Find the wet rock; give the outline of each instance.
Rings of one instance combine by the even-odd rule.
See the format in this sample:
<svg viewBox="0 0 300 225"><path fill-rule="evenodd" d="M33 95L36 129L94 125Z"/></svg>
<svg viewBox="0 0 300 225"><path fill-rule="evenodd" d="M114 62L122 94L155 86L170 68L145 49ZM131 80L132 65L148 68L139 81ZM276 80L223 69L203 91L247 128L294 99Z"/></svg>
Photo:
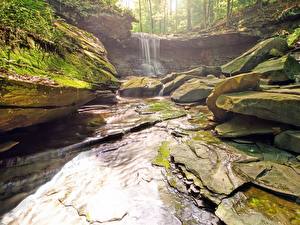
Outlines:
<svg viewBox="0 0 300 225"><path fill-rule="evenodd" d="M298 212L300 209L299 204L283 199L259 189L252 187L244 192L238 192L232 197L223 200L221 204L217 207L216 215L223 221L227 224L234 225L265 225L298 224L299 219Z"/></svg>
<svg viewBox="0 0 300 225"><path fill-rule="evenodd" d="M258 88L259 82L259 74L255 73L246 73L248 74L243 74L225 79L224 81L217 85L216 86L212 92L208 97L206 102L208 107L213 113L216 120L221 121L226 119L228 115L227 115L226 111L216 106L216 102L219 96L226 93L238 92L242 91L251 90L255 90Z"/></svg>
<svg viewBox="0 0 300 225"><path fill-rule="evenodd" d="M169 82L164 85L163 90L162 92L164 96L166 95L170 95L171 93L182 85L187 81L193 78L192 76L186 75L180 75L178 76L173 80Z"/></svg>
<svg viewBox="0 0 300 225"><path fill-rule="evenodd" d="M152 78L144 77L132 77L131 79L123 83L119 91L120 95L126 97L150 97L157 96L159 93L163 85L160 81Z"/></svg>
<svg viewBox="0 0 300 225"><path fill-rule="evenodd" d="M211 92L213 88L209 87L200 80L195 78L190 80L186 82L181 86L174 91L171 96L172 100L179 103L187 103L198 102L207 98L207 97Z"/></svg>
<svg viewBox="0 0 300 225"><path fill-rule="evenodd" d="M20 143L16 141L7 141L9 142L0 143L0 152L8 151L9 150L18 144Z"/></svg>
<svg viewBox="0 0 300 225"><path fill-rule="evenodd" d="M300 153L300 131L297 131L289 130L281 133L275 137L275 142L274 142L277 147L288 150L293 152Z"/></svg>
<svg viewBox="0 0 300 225"><path fill-rule="evenodd" d="M216 127L215 130L219 136L228 138L239 137L262 134L276 134L287 128L288 127L282 124L270 121L260 119L256 117L238 115L234 115L234 117L228 121Z"/></svg>
<svg viewBox="0 0 300 225"><path fill-rule="evenodd" d="M239 151L250 156L254 157L256 159L253 161L268 161L283 165L287 165L288 166L293 165L297 165L297 161L295 158L295 156L288 152L283 150L264 143L258 142L252 142L245 140L235 139L231 142L226 142L227 144L232 146L238 150Z"/></svg>
<svg viewBox="0 0 300 225"><path fill-rule="evenodd" d="M177 77L184 74L181 73L171 73L167 75L161 79L160 78L161 83L165 84L171 81L172 81Z"/></svg>
<svg viewBox="0 0 300 225"><path fill-rule="evenodd" d="M272 89L266 90L266 92L269 92L283 94L287 94L300 95L300 88L295 86L295 88L291 87L284 87Z"/></svg>
<svg viewBox="0 0 300 225"><path fill-rule="evenodd" d="M300 74L300 66L296 59L291 56L287 55L277 59L272 59L264 62L260 64L253 69L254 72L261 73L261 77L267 81L267 83L271 84L281 82L286 82L295 80L295 75Z"/></svg>
<svg viewBox="0 0 300 225"><path fill-rule="evenodd" d="M224 198L224 196L229 194L238 187L247 181L242 179L232 172L232 163L237 160L243 159L243 155L234 150L234 148L229 147L225 148L224 146L220 145L213 144L209 145L202 141L192 141L187 145L183 145L185 144L175 146L172 148L170 153L173 158L175 163L181 164L189 171L197 177L205 188L210 192L218 194L219 196L212 196L208 193L201 193L206 195L206 197L217 203L220 199ZM248 158L244 155L244 159Z"/></svg>
<svg viewBox="0 0 300 225"><path fill-rule="evenodd" d="M259 63L261 63L266 60L273 57L271 49L275 49L280 52L285 52L289 49L288 48L286 40L282 38L274 37L275 38L270 38L259 43L249 50L237 58L226 64L222 66L222 72L226 74L235 74L248 72L255 68Z"/></svg>
<svg viewBox="0 0 300 225"><path fill-rule="evenodd" d="M293 162L294 166L288 165L283 165L269 161L258 161L260 162L239 163L234 165L234 169L237 173L247 177L251 182L263 187L267 188L276 192L298 197L300 196L300 191L299 187L300 183L300 173L299 175L300 169L300 164L297 162Z"/></svg>
<svg viewBox="0 0 300 225"><path fill-rule="evenodd" d="M300 126L300 120L299 116L300 110L300 95L282 94L265 92L251 91L246 92L242 92L222 95L217 99L216 106L222 109L229 111L246 115L251 115L263 119L276 121L293 125Z"/></svg>
<svg viewBox="0 0 300 225"><path fill-rule="evenodd" d="M86 89L82 89L46 83L47 82L42 82L36 83L29 80L21 79L24 78L20 76L16 77L12 77L3 75L0 75L1 88L0 89L0 106L5 107L16 107L21 108L32 107L39 108L62 107L85 103L95 97L92 92Z"/></svg>

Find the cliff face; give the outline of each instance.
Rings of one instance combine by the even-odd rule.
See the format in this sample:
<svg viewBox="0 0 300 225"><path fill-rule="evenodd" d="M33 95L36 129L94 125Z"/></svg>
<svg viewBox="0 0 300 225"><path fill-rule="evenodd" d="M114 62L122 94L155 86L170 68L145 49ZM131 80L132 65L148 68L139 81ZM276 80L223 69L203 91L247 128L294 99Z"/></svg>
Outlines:
<svg viewBox="0 0 300 225"><path fill-rule="evenodd" d="M208 35L197 35L190 37L160 37L160 62L164 68L166 73L177 71L183 71L201 65L221 65L229 61L254 45L259 38L258 37L236 32L231 33ZM108 56L113 64L116 66L119 76L134 75L139 75L138 73L141 62L142 63L140 58L141 48L138 37L133 36L125 40L119 41L111 39L105 41L105 45L109 52Z"/></svg>
<svg viewBox="0 0 300 225"><path fill-rule="evenodd" d="M76 1L70 0L47 0L51 6L55 9L55 13L66 20L67 22L76 26L93 34L102 40L108 38L117 39L115 40L124 39L130 37L130 31L132 27L131 23L136 20L127 12L123 11L119 8L115 6L106 5L100 1L93 2L89 0L82 0L80 5L77 4Z"/></svg>
<svg viewBox="0 0 300 225"><path fill-rule="evenodd" d="M263 9L258 9L254 7L245 10L232 18L232 26L224 28L226 21L219 21L215 26L208 30L196 30L186 35L182 34L172 37L160 37L160 61L164 68L166 73L174 71L179 71L189 69L202 64L209 65L220 65L229 61L255 45L259 39L267 37L293 26L299 22L299 12L297 4L292 4L292 6L283 12L284 8L289 7L284 5L278 10L278 3L266 5ZM89 9L84 13L78 9L78 7L66 4L66 0L48 0L55 9L57 14L61 16L71 23L94 34L101 39L108 51L108 57L115 66L119 76L135 75L139 75L141 62L140 51L140 44L138 38L130 34L131 24L134 20L131 15L125 12L120 12L116 9L109 9L93 7ZM81 1L86 3L87 0Z"/></svg>

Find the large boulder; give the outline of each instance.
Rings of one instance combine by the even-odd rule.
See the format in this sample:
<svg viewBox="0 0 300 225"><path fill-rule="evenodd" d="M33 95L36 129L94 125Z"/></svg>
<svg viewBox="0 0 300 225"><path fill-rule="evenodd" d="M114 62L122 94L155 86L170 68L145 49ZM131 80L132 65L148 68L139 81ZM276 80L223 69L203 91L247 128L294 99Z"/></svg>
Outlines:
<svg viewBox="0 0 300 225"><path fill-rule="evenodd" d="M221 67L217 66L207 66L203 65L199 67L196 67L196 68L183 72L183 73L187 75L197 76L204 77L208 75L213 75L218 76L222 74Z"/></svg>
<svg viewBox="0 0 300 225"><path fill-rule="evenodd" d="M227 115L226 111L225 111L221 109L216 106L216 102L219 96L226 93L238 92L240 91L255 90L258 88L259 84L259 74L255 73L246 73L248 74L243 74L225 79L224 81L217 85L216 86L212 92L208 97L206 102L209 109L213 112L215 120L222 121L226 119Z"/></svg>
<svg viewBox="0 0 300 225"><path fill-rule="evenodd" d="M227 138L237 137L241 137L245 136L263 134L276 134L283 130L287 127L283 125L282 124L270 121L260 119L256 117L239 115L235 115L233 118L226 122L217 126L216 126L215 130L219 136Z"/></svg>
<svg viewBox="0 0 300 225"><path fill-rule="evenodd" d="M176 73L172 73L168 74L161 79L161 82L165 84L175 79L179 76L183 75L187 75L197 77L206 77L207 75L220 76L222 72L221 69L221 67L217 66L201 66L190 70L182 72Z"/></svg>
<svg viewBox="0 0 300 225"><path fill-rule="evenodd" d="M270 58L274 57L274 52L280 52L284 53L288 50L288 46L286 40L282 38L276 37L272 38L270 38L259 43L249 50L240 56L226 64L222 66L222 72L226 74L236 74L248 72L255 68L258 64Z"/></svg>
<svg viewBox="0 0 300 225"><path fill-rule="evenodd" d="M90 101L95 97L94 93L86 89L63 86L57 85L46 79L32 78L35 82L28 80L22 80L23 76L19 76L15 77L11 76L0 75L0 80L1 84L0 91L0 132L5 132L16 128L29 126L49 121L68 114L73 111L74 111L80 106Z"/></svg>
<svg viewBox="0 0 300 225"><path fill-rule="evenodd" d="M180 75L178 76L173 80L165 84L162 92L164 96L167 95L169 95L175 90L187 81L193 78L192 76L186 75Z"/></svg>
<svg viewBox="0 0 300 225"><path fill-rule="evenodd" d="M263 119L276 121L293 125L300 126L300 96L291 94L283 94L267 92L251 91L247 91L245 92L234 93L221 95L216 102L216 106L224 110L242 114L255 116Z"/></svg>
<svg viewBox="0 0 300 225"><path fill-rule="evenodd" d="M173 92L171 96L172 100L179 103L187 103L198 102L207 98L207 97L211 92L213 88L208 86L200 80L198 79L192 78L194 79L189 80Z"/></svg>
<svg viewBox="0 0 300 225"><path fill-rule="evenodd" d="M277 59L273 59L263 62L253 69L254 72L260 73L262 74L262 78L267 80L267 83L272 83L292 81L295 80L295 75L300 75L300 65L294 57L287 55Z"/></svg>
<svg viewBox="0 0 300 225"><path fill-rule="evenodd" d="M158 80L153 78L141 77L132 77L132 78L122 84L120 89L119 92L121 96L128 97L153 97L159 95L159 93L163 86L161 82Z"/></svg>
<svg viewBox="0 0 300 225"><path fill-rule="evenodd" d="M300 131L293 130L290 130L283 132L276 136L275 138L275 142L274 142L277 147L290 151L298 153L300 153Z"/></svg>

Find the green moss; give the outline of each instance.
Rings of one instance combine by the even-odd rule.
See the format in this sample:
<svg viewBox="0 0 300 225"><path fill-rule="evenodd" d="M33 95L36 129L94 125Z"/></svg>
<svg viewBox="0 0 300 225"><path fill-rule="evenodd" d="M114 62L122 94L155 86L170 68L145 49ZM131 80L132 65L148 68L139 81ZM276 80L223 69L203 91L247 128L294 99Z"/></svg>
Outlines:
<svg viewBox="0 0 300 225"><path fill-rule="evenodd" d="M169 142L165 142L167 141L163 142L162 142L160 147L159 147L157 156L155 158L152 162L152 164L159 166L164 167L167 169L171 168L170 167L170 163L169 161L170 153Z"/></svg>
<svg viewBox="0 0 300 225"><path fill-rule="evenodd" d="M202 141L208 144L220 144L222 143L221 140L216 137L209 131L198 131L194 133L193 134L192 139L198 141Z"/></svg>
<svg viewBox="0 0 300 225"><path fill-rule="evenodd" d="M287 41L289 47L293 47L300 39L300 27L296 29L295 28L294 32L289 35L288 34Z"/></svg>
<svg viewBox="0 0 300 225"><path fill-rule="evenodd" d="M186 115L186 111L176 106L173 102L166 100L160 100L156 101L150 100L149 103L148 108L149 112L156 113L161 114L159 115L163 118L161 119L168 119L182 117L180 116Z"/></svg>
<svg viewBox="0 0 300 225"><path fill-rule="evenodd" d="M268 217L271 218L278 217L282 217L286 219L290 224L295 224L299 225L300 223L300 208L297 204L278 197L258 189L254 188L251 188L244 193L247 197L247 206L255 210L264 214Z"/></svg>

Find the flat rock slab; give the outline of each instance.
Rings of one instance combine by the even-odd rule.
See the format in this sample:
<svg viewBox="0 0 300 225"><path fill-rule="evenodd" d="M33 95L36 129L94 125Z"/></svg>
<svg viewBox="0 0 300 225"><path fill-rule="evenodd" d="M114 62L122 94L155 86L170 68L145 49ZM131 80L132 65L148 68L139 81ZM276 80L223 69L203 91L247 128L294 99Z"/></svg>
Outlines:
<svg viewBox="0 0 300 225"><path fill-rule="evenodd" d="M246 115L250 115L258 117L263 119L276 121L293 125L300 126L300 95L284 94L266 92L250 91L243 92L221 95L217 100L216 105L220 108L229 111Z"/></svg>
<svg viewBox="0 0 300 225"><path fill-rule="evenodd" d="M151 78L145 77L132 77L132 78L122 84L120 89L119 92L121 96L128 97L153 97L158 95L160 91L163 86L161 82L159 80Z"/></svg>
<svg viewBox="0 0 300 225"><path fill-rule="evenodd" d="M216 215L227 224L234 225L288 225L292 224L299 225L299 214L300 208L299 204L283 199L259 189L252 187L243 193L241 192L236 193L234 196L223 200L221 204L217 207Z"/></svg>
<svg viewBox="0 0 300 225"><path fill-rule="evenodd" d="M283 130L287 129L287 126L286 126L282 124L270 121L260 119L256 117L249 116L235 115L233 118L226 122L217 126L215 130L220 137L232 138L235 137L240 137L252 135L267 134L276 134Z"/></svg>
<svg viewBox="0 0 300 225"><path fill-rule="evenodd" d="M300 163L295 164L290 166L278 164L273 162L265 161L258 161L260 162L239 163L234 166L234 170L238 172L237 173L247 177L250 181L261 186L277 192L293 196L300 197Z"/></svg>
<svg viewBox="0 0 300 225"><path fill-rule="evenodd" d="M232 168L232 164L234 161L250 159L252 158L239 153L232 148L222 145L208 145L203 142L199 141L192 141L191 143L187 144L178 145L171 148L171 155L174 159L175 164L176 163L185 165L186 170L194 174L203 184L203 186L212 192L221 195L220 198L221 199L226 195L228 195L234 190L246 182L246 181L233 172ZM216 201L215 198L211 198L211 196L205 196L213 200L211 201Z"/></svg>
<svg viewBox="0 0 300 225"><path fill-rule="evenodd" d="M281 133L275 137L275 145L280 148L288 150L293 152L300 153L300 131L293 130L289 130Z"/></svg>
<svg viewBox="0 0 300 225"><path fill-rule="evenodd" d="M174 80L172 80L164 85L164 87L162 93L164 95L169 95L175 90L178 88L187 81L193 78L192 76L188 75L181 75L177 76Z"/></svg>
<svg viewBox="0 0 300 225"><path fill-rule="evenodd" d="M300 72L300 64L291 56L287 55L277 59L273 59L263 62L253 69L254 72L261 73L262 78L267 80L267 84L268 83L272 84L273 83L290 81L295 79L294 75L299 74Z"/></svg>
<svg viewBox="0 0 300 225"><path fill-rule="evenodd" d="M198 102L207 98L207 97L211 92L213 88L208 86L201 81L200 79L194 79L196 78L189 80L186 82L172 93L171 97L173 101L180 103L187 103Z"/></svg>

